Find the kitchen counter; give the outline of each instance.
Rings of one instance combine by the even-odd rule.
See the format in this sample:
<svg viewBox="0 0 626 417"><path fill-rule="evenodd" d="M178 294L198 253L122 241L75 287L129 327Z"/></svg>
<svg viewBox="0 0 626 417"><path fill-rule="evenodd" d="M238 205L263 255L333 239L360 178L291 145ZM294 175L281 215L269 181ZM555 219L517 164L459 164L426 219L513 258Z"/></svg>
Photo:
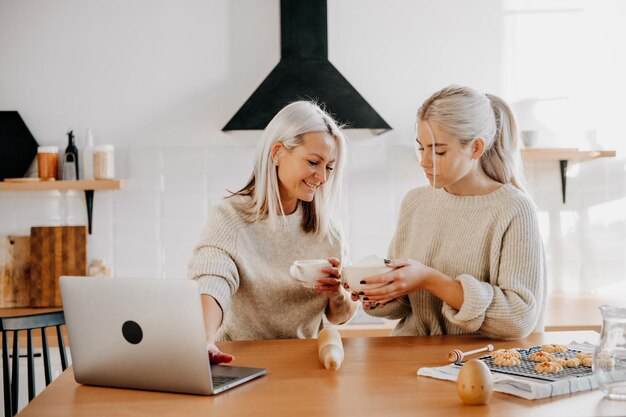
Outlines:
<svg viewBox="0 0 626 417"><path fill-rule="evenodd" d="M465 351L493 343L496 348L529 347L545 343L567 343L573 340L597 341L598 334L590 331L536 333L520 341L496 341L478 337L447 336L360 338L344 339L345 361L338 371L325 371L317 356L317 341L312 339L227 342L219 344L222 350L236 355L236 365L268 368L267 375L215 396L209 397L85 386L75 383L71 368L66 371L37 397L20 413L20 417L39 416L181 416L198 416L217 415L221 417L236 416L316 416L333 417L381 415L386 416L414 415L425 416L578 416L623 416L626 403L605 399L598 390L532 401L496 392L487 406L466 406L459 400L455 383L415 376L419 367L445 365L448 350L458 348Z"/></svg>

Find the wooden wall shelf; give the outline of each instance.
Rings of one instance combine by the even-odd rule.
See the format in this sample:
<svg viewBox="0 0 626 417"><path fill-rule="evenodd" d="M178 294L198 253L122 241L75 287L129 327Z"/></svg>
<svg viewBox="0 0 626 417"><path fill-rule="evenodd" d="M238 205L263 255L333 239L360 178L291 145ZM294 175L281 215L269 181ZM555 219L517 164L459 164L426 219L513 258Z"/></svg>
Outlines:
<svg viewBox="0 0 626 417"><path fill-rule="evenodd" d="M605 157L616 157L616 151L610 150L588 151L582 151L575 148L525 148L522 152L523 159L528 160L559 160L577 161L581 162L583 161Z"/></svg>
<svg viewBox="0 0 626 417"><path fill-rule="evenodd" d="M576 162L582 162L599 158L616 156L616 151L612 150L592 150L582 151L577 148L526 148L522 150L522 158L527 160L559 161L561 178L562 200L564 204L566 200L566 176L567 166L569 161Z"/></svg>
<svg viewBox="0 0 626 417"><path fill-rule="evenodd" d="M56 181L34 181L16 182L0 181L0 192L43 191L50 191L54 190L63 191L76 190L85 192L85 196L88 219L88 230L90 235L92 231L93 194L94 190L117 190L126 188L127 184L126 180L80 180L66 181L60 180Z"/></svg>
<svg viewBox="0 0 626 417"><path fill-rule="evenodd" d="M57 180L53 181L39 181L17 182L8 182L4 181L0 182L0 191L38 191L61 190L80 190L84 191L91 190L116 190L126 188L127 184L125 180L80 180L70 181Z"/></svg>

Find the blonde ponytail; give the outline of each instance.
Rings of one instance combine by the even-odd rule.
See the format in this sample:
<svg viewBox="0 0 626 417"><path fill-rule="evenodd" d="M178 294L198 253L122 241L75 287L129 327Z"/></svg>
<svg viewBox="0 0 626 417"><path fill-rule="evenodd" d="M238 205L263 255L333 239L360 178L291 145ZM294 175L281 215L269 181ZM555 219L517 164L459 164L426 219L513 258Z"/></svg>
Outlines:
<svg viewBox="0 0 626 417"><path fill-rule="evenodd" d="M523 165L521 157L521 150L516 122L513 114L507 103L499 97L491 94L485 94L490 101L494 113L496 125L496 130L493 143L486 151L481 160L483 169L488 176L501 183L510 183L524 192L524 186Z"/></svg>

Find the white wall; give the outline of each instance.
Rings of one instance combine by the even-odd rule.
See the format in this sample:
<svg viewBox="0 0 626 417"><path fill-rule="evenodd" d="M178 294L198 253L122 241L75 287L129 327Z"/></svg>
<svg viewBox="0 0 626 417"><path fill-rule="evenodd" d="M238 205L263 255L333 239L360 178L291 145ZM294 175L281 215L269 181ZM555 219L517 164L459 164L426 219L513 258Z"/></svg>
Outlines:
<svg viewBox="0 0 626 417"><path fill-rule="evenodd" d="M104 258L118 276L185 277L185 268L210 206L231 190L241 187L250 174L252 153L259 132L224 132L220 130L279 60L279 0L98 1L94 0L0 0L0 110L18 110L40 144L65 145L64 133L71 127L81 136L91 127L97 142L116 145L117 176L130 180L126 191L95 193L94 233L89 239L89 258ZM375 138L363 132L350 132L350 164L346 181L345 222L354 259L374 253L384 255L395 226L400 199L409 188L425 183L413 154L414 121L417 105L438 88L456 82L505 96L511 91L507 23L510 16L500 1L429 1L329 0L329 59L395 130ZM592 220L602 216L601 202L626 201L623 159L585 163L569 181L568 204L560 203L557 165L537 164L530 168L532 190L539 206L550 265L552 289L589 291L598 286L618 282L626 264L626 219L613 217L608 224ZM82 193L41 193L0 193L0 234L28 234L31 225L85 224Z"/></svg>

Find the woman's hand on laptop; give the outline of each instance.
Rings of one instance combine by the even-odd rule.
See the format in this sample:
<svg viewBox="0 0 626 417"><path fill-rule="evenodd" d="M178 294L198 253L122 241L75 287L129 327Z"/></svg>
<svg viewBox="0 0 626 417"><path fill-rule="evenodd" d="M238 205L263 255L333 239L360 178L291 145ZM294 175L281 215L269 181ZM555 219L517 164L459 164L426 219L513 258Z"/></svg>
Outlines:
<svg viewBox="0 0 626 417"><path fill-rule="evenodd" d="M235 358L231 355L227 354L220 351L216 344L211 342L207 342L207 350L209 355L210 363L212 364L229 363Z"/></svg>

